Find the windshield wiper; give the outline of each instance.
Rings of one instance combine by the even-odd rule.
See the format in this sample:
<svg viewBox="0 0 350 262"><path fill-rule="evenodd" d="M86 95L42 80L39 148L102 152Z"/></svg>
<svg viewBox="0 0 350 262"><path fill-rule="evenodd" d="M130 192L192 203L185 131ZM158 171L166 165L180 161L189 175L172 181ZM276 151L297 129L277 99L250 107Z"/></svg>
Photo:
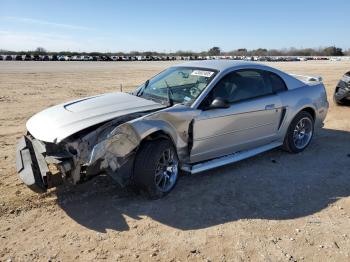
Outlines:
<svg viewBox="0 0 350 262"><path fill-rule="evenodd" d="M165 82L167 87L167 91L169 106L173 106L174 102L172 98L173 94L173 93L170 86L169 85L165 79L164 82Z"/></svg>
<svg viewBox="0 0 350 262"><path fill-rule="evenodd" d="M136 95L136 96L140 96L138 97L142 96L142 95L144 91L146 87L147 89L147 85L148 86L150 81L148 80L144 83L144 87L139 90Z"/></svg>
<svg viewBox="0 0 350 262"><path fill-rule="evenodd" d="M146 81L143 89L147 88L149 84L150 80L149 79L147 80Z"/></svg>

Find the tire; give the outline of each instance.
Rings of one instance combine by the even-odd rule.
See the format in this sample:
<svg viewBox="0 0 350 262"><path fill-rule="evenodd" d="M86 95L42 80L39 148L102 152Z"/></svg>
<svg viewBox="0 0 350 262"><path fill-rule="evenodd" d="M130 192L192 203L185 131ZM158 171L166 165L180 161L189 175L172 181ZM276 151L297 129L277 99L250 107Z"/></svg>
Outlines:
<svg viewBox="0 0 350 262"><path fill-rule="evenodd" d="M339 87L337 87L333 95L333 101L334 101L336 105L342 106L343 105L348 106L350 105L350 101L349 98L343 97L345 98L340 99L336 97L336 95L339 89Z"/></svg>
<svg viewBox="0 0 350 262"><path fill-rule="evenodd" d="M295 117L292 121L288 129L284 142L283 148L287 151L294 153L298 153L303 151L310 143L312 139L314 131L314 120L310 113L304 111L300 111ZM304 123L304 128L303 128L301 123Z"/></svg>
<svg viewBox="0 0 350 262"><path fill-rule="evenodd" d="M340 105L344 105L344 99L337 99L336 97L336 93L337 93L339 88L336 88L336 89L333 96L333 102L334 100L335 104Z"/></svg>
<svg viewBox="0 0 350 262"><path fill-rule="evenodd" d="M341 106L339 105L344 105L344 102L342 100L338 100L335 98L333 98L333 100L335 104Z"/></svg>
<svg viewBox="0 0 350 262"><path fill-rule="evenodd" d="M178 159L175 148L169 140L163 139L144 142L137 153L134 166L134 182L136 186L141 192L145 192L148 197L152 199L157 199L162 197L169 193L175 186L179 175Z"/></svg>
<svg viewBox="0 0 350 262"><path fill-rule="evenodd" d="M341 99L334 98L336 97L334 95L333 99L336 105L341 106L345 106L343 105L348 106L350 105L350 101L345 98Z"/></svg>

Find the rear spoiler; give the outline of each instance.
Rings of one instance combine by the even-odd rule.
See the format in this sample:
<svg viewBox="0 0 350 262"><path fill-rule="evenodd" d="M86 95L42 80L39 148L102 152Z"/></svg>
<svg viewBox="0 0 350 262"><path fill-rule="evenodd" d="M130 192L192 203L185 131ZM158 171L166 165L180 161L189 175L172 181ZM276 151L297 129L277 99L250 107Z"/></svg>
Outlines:
<svg viewBox="0 0 350 262"><path fill-rule="evenodd" d="M310 76L294 74L289 74L292 76L308 84L317 84L322 82L323 80L321 76Z"/></svg>

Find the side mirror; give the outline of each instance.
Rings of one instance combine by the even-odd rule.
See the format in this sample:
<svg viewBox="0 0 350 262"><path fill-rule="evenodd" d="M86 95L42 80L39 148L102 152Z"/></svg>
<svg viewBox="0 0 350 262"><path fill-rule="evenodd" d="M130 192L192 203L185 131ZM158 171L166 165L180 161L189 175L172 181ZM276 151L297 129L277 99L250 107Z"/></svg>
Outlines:
<svg viewBox="0 0 350 262"><path fill-rule="evenodd" d="M229 102L225 99L221 97L216 97L218 98L215 98L212 102L209 107L209 109L214 109L225 108L229 108L230 106Z"/></svg>

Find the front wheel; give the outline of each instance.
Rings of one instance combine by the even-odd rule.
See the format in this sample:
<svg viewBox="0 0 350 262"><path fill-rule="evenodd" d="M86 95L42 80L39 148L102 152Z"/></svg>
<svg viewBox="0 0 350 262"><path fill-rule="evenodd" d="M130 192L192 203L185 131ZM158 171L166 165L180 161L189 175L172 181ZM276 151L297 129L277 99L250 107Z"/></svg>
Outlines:
<svg viewBox="0 0 350 262"><path fill-rule="evenodd" d="M168 193L175 187L179 173L179 163L175 148L169 140L163 139L144 142L137 154L134 167L134 181L137 187L142 191L146 192L149 197L153 199L161 198Z"/></svg>
<svg viewBox="0 0 350 262"><path fill-rule="evenodd" d="M298 153L304 150L310 143L313 136L314 130L314 120L310 113L304 111L300 111L302 112L298 113L291 123L288 129L284 142L284 148L288 151L294 153Z"/></svg>

